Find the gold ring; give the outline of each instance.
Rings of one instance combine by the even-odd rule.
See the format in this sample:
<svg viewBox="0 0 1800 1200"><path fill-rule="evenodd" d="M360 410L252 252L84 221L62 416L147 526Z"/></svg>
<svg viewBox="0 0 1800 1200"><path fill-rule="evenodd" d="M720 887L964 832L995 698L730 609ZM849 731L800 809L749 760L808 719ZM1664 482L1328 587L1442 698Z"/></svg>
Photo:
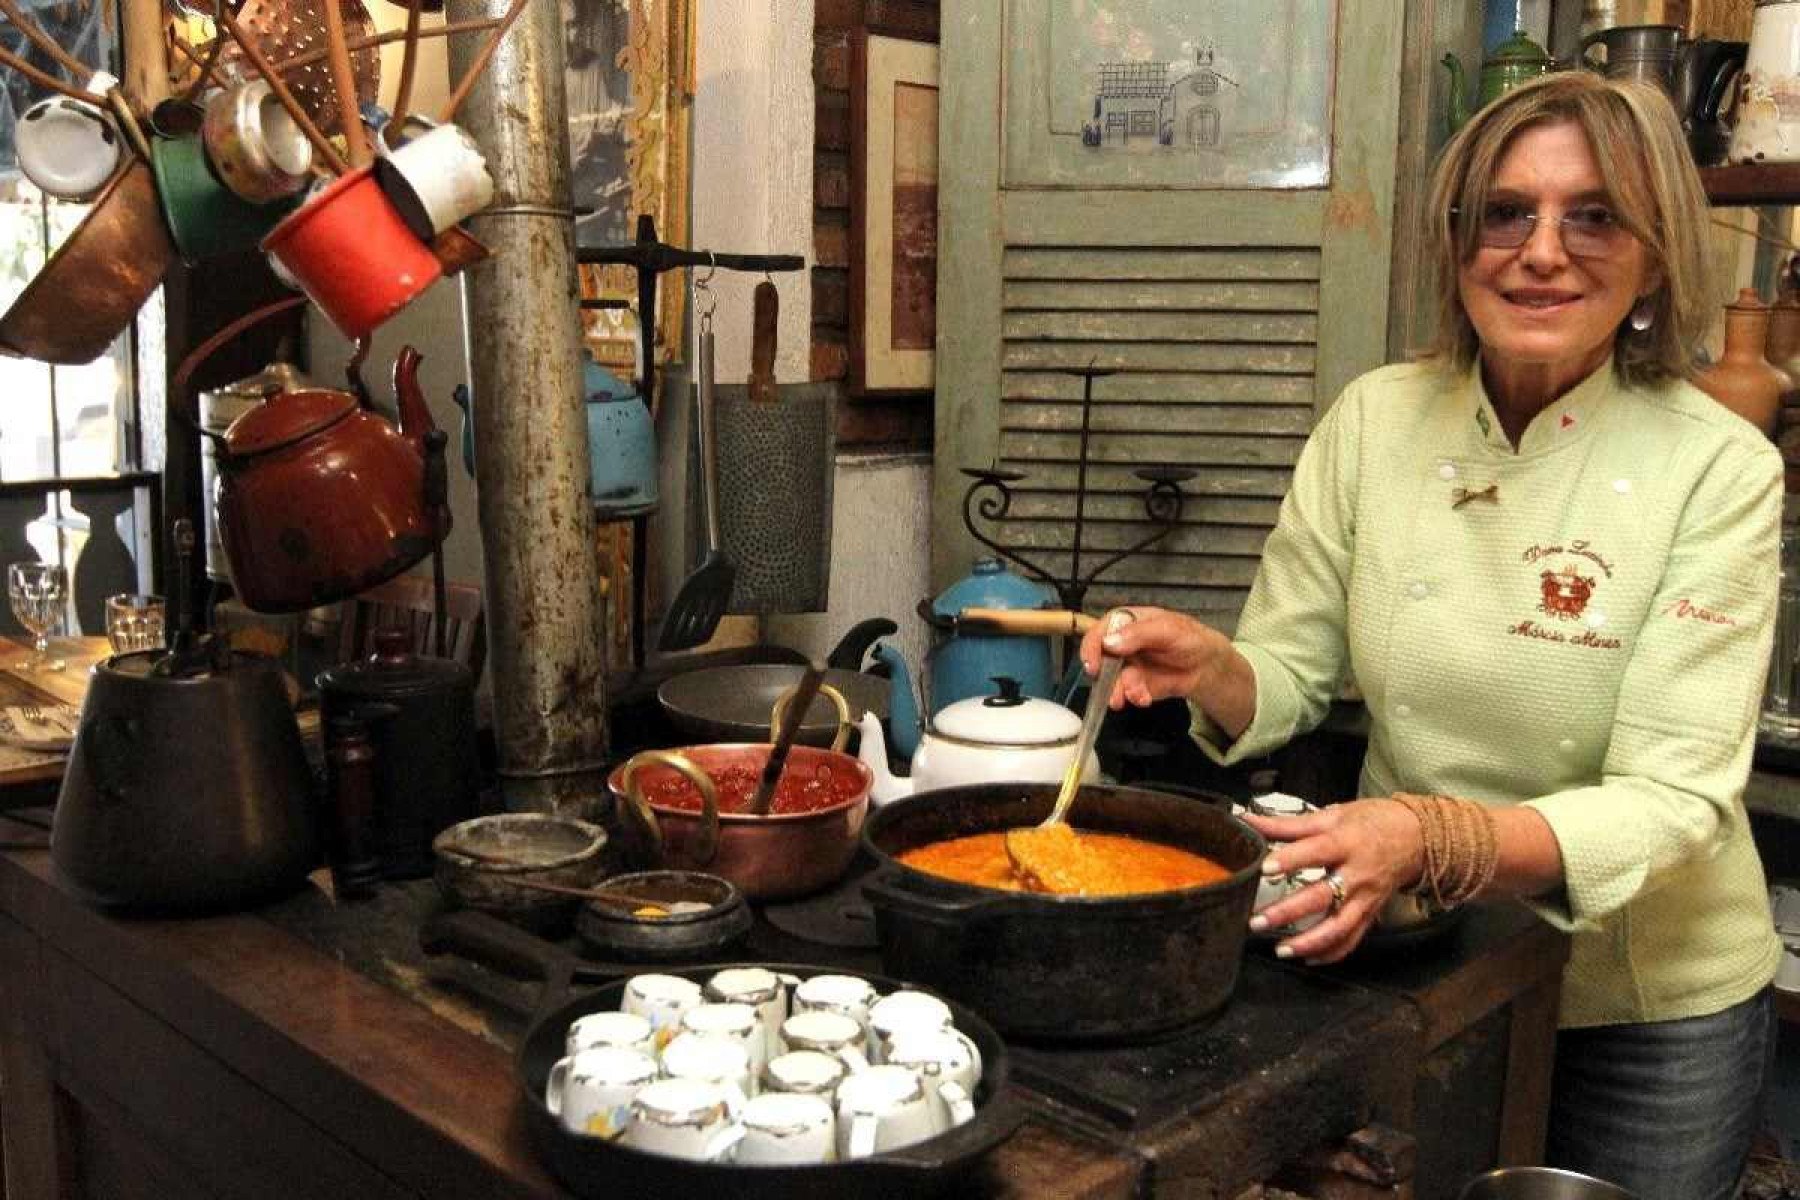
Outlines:
<svg viewBox="0 0 1800 1200"><path fill-rule="evenodd" d="M1335 915L1342 907L1347 897L1347 886L1341 875L1336 870L1327 873L1323 881L1330 890L1332 897L1328 911L1328 915Z"/></svg>

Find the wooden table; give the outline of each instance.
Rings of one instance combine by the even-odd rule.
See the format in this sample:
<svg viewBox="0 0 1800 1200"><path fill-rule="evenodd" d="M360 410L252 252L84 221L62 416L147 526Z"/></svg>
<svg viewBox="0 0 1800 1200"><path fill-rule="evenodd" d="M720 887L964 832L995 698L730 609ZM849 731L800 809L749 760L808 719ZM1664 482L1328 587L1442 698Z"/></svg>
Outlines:
<svg viewBox="0 0 1800 1200"><path fill-rule="evenodd" d="M65 668L58 672L26 672L14 667L30 655L30 644L0 636L0 707L34 704L41 705L65 704L80 708L93 664L111 654L104 636L51 639L52 654L65 660ZM40 802L61 779L67 759L62 755L50 755L0 744L0 808Z"/></svg>

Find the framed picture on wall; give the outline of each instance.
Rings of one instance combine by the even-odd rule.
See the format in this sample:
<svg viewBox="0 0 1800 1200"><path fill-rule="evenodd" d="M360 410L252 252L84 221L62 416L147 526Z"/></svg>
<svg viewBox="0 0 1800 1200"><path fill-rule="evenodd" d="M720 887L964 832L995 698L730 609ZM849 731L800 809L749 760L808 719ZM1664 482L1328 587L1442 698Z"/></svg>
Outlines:
<svg viewBox="0 0 1800 1200"><path fill-rule="evenodd" d="M936 306L938 114L937 45L868 33L853 43L851 94L850 381L852 390L864 393L928 391L932 388Z"/></svg>

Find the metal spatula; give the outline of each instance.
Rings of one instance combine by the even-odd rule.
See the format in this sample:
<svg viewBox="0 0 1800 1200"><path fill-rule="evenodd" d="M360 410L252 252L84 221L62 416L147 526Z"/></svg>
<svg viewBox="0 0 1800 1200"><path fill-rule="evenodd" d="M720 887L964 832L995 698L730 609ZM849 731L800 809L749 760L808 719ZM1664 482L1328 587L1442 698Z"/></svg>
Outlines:
<svg viewBox="0 0 1800 1200"><path fill-rule="evenodd" d="M722 549L718 513L716 441L714 430L714 338L709 317L702 317L698 336L696 414L702 482L701 495L707 547L703 560L681 585L663 621L657 649L667 651L688 649L710 640L730 601L735 574L734 566Z"/></svg>

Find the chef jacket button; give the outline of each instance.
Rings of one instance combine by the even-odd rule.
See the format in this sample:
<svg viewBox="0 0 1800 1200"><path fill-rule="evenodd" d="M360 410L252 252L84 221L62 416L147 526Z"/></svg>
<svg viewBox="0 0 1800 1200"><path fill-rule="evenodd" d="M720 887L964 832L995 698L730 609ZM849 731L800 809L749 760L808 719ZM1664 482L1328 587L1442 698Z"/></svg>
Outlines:
<svg viewBox="0 0 1800 1200"><path fill-rule="evenodd" d="M1589 628L1598 629L1606 624L1607 618L1603 611L1597 610L1589 610L1583 618L1584 622Z"/></svg>
<svg viewBox="0 0 1800 1200"><path fill-rule="evenodd" d="M1395 715L1402 718L1409 717L1412 711L1409 705L1402 703L1396 705L1394 711Z"/></svg>
<svg viewBox="0 0 1800 1200"><path fill-rule="evenodd" d="M1412 598L1420 600L1425 599L1429 594L1429 588L1424 582L1413 582L1408 589L1408 593Z"/></svg>
<svg viewBox="0 0 1800 1200"><path fill-rule="evenodd" d="M1565 738L1559 741L1558 746L1560 750L1567 751L1573 750L1575 745L1573 739Z"/></svg>
<svg viewBox="0 0 1800 1200"><path fill-rule="evenodd" d="M1630 480L1625 478L1620 478L1613 481L1612 485L1615 492L1622 495L1630 492L1632 488L1632 484Z"/></svg>
<svg viewBox="0 0 1800 1200"><path fill-rule="evenodd" d="M1447 481L1454 479L1457 474L1457 469L1453 464L1446 462L1440 464L1438 468L1438 475L1440 479Z"/></svg>

